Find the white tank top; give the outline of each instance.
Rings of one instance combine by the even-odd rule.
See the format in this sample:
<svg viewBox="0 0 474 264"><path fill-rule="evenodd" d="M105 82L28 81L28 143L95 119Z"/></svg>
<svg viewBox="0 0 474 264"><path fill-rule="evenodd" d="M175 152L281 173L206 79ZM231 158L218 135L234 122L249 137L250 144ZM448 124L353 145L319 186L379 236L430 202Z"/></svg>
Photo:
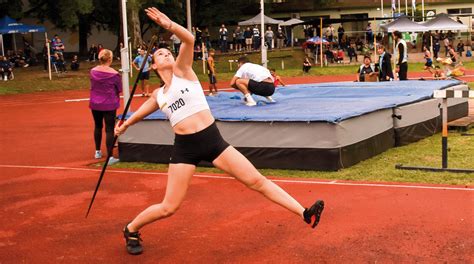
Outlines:
<svg viewBox="0 0 474 264"><path fill-rule="evenodd" d="M178 77L173 74L171 85L166 93L163 93L164 87L159 88L157 95L157 102L161 110L167 117L170 121L172 127L184 119L194 114L204 110L210 110L201 85L199 81L191 81Z"/></svg>

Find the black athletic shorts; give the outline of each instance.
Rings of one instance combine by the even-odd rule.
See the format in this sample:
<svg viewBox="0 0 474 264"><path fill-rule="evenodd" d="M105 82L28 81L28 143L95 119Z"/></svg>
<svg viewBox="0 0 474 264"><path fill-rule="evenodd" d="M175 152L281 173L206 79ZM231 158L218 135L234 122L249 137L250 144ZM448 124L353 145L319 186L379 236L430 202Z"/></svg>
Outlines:
<svg viewBox="0 0 474 264"><path fill-rule="evenodd" d="M433 60L427 60L427 62L425 64L426 67L432 67L433 62L431 61Z"/></svg>
<svg viewBox="0 0 474 264"><path fill-rule="evenodd" d="M142 72L139 77L139 80L149 80L149 71L145 71L147 72Z"/></svg>
<svg viewBox="0 0 474 264"><path fill-rule="evenodd" d="M209 78L209 80L210 84L214 84L218 82L217 81L216 78L214 74L208 74Z"/></svg>
<svg viewBox="0 0 474 264"><path fill-rule="evenodd" d="M202 160L210 162L214 161L229 145L222 137L214 121L212 125L194 134L182 135L176 134L172 153L170 159L170 164L175 164L180 163L197 165Z"/></svg>
<svg viewBox="0 0 474 264"><path fill-rule="evenodd" d="M274 91L275 91L275 87L273 82L257 82L251 79L250 78L248 86L248 90L253 94L259 95L262 96L269 96L273 95Z"/></svg>

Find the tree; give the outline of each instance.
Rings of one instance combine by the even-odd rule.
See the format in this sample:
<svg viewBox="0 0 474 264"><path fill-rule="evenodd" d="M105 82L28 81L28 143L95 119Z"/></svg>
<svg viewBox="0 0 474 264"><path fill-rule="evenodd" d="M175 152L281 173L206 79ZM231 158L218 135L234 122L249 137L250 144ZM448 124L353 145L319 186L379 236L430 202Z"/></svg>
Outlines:
<svg viewBox="0 0 474 264"><path fill-rule="evenodd" d="M22 9L23 5L22 1L14 0L4 0L0 1L0 18L4 17L5 16L9 16L15 19L19 19L23 17L23 14Z"/></svg>
<svg viewBox="0 0 474 264"><path fill-rule="evenodd" d="M90 15L93 11L93 0L63 0L59 1L53 0L29 0L30 8L25 14L27 16L31 15L36 17L42 21L48 19L58 28L65 30L79 31L79 43L80 53L83 54L87 49L87 37L92 28L92 24L90 22Z"/></svg>

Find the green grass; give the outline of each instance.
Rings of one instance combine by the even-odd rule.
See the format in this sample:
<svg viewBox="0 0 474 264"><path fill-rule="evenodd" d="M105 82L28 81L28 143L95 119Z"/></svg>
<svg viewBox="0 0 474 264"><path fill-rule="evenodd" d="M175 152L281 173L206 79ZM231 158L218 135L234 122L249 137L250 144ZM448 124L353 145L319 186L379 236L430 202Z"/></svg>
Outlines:
<svg viewBox="0 0 474 264"><path fill-rule="evenodd" d="M395 169L395 164L418 166L441 167L441 140L440 133L407 146L393 148L370 159L361 162L352 167L335 172L263 169L259 171L263 174L269 176L307 178L339 180L382 182L428 183L433 184L466 185L472 186L474 183L474 174L462 173L432 172L399 170ZM450 151L448 155L450 168L467 168L474 169L474 137L462 136L458 133L452 131L449 136L449 145ZM167 171L167 165L161 164L143 163L139 162L135 163L120 162L112 167L119 168ZM216 168L198 167L197 172L223 173ZM467 132L474 133L474 128Z"/></svg>

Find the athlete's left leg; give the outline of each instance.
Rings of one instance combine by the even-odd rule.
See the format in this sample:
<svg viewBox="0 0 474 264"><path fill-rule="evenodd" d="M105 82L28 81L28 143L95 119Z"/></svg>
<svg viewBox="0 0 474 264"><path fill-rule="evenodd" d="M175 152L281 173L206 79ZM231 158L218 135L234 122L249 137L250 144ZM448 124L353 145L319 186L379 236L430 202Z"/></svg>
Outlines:
<svg viewBox="0 0 474 264"><path fill-rule="evenodd" d="M303 217L304 207L285 191L280 187L259 173L246 157L245 157L233 147L229 146L226 150L219 155L213 162L216 167L224 171L243 183L248 187L259 192L272 201L280 205L301 217Z"/></svg>

